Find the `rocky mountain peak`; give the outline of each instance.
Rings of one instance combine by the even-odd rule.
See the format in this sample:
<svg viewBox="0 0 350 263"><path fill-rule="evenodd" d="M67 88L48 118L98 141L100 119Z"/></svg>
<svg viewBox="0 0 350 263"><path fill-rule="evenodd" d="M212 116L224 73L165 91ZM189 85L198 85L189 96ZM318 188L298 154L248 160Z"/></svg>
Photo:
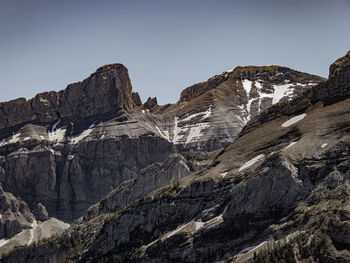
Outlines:
<svg viewBox="0 0 350 263"><path fill-rule="evenodd" d="M342 69L343 72L346 67L349 72L350 64L350 50L346 55L336 60L330 67L329 79L330 78L332 78L336 76Z"/></svg>
<svg viewBox="0 0 350 263"><path fill-rule="evenodd" d="M332 104L340 101L350 97L350 51L345 56L340 58L333 63L330 67L329 81L322 83L318 86L313 88L313 92L311 100L314 103L318 101L322 101L326 104Z"/></svg>
<svg viewBox="0 0 350 263"><path fill-rule="evenodd" d="M231 87L234 82L240 82L244 80L265 82L269 85L278 85L287 83L316 83L326 80L321 77L301 72L285 67L274 65L268 66L238 66L231 70L226 71L211 78L204 82L199 83L191 86L182 91L180 98L180 102L185 102L190 100L201 95L207 91L216 87L230 83ZM240 85L234 85L238 87Z"/></svg>
<svg viewBox="0 0 350 263"><path fill-rule="evenodd" d="M130 111L135 105L132 95L132 85L126 67L121 64L112 64L100 67L97 71L81 82L74 83L67 86L67 88L58 92L53 91L41 93L37 95L32 99L28 100L21 98L7 102L0 103L0 129L31 123L47 124L54 123L61 119L79 119L95 117L112 116L116 114L120 111Z"/></svg>
<svg viewBox="0 0 350 263"><path fill-rule="evenodd" d="M151 98L150 96L145 103L144 106L147 109L151 109L157 105L158 105L157 100L157 98L155 97Z"/></svg>

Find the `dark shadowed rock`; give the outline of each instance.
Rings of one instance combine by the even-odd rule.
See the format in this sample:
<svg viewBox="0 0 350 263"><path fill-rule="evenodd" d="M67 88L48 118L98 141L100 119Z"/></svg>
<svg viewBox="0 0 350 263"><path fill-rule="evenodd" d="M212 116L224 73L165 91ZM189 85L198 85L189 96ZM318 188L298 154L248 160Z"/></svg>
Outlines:
<svg viewBox="0 0 350 263"><path fill-rule="evenodd" d="M105 115L109 116L115 114L122 109L127 111L133 108L134 104L132 97L132 88L127 69L122 64L114 64L104 66L100 68L88 78L83 81L68 85L67 89L57 92L47 92L39 94L34 98L28 101L23 98L7 102L0 103L0 129L6 128L27 123L53 123L60 119L64 119L87 118Z"/></svg>
<svg viewBox="0 0 350 263"><path fill-rule="evenodd" d="M140 97L138 93L136 92L132 92L132 94L133 102L134 102L136 106L141 106L142 104L142 102Z"/></svg>
<svg viewBox="0 0 350 263"><path fill-rule="evenodd" d="M33 210L33 214L37 220L42 221L48 220L49 218L48 213L45 207L45 206L40 203L39 202Z"/></svg>
<svg viewBox="0 0 350 263"><path fill-rule="evenodd" d="M144 106L147 109L151 109L155 107L157 104L158 106L157 102L157 98L155 97L151 98L150 96L145 103Z"/></svg>
<svg viewBox="0 0 350 263"><path fill-rule="evenodd" d="M33 220L33 216L30 210L25 202L16 198L13 194L4 191L0 183L0 239L6 238L7 239L12 237L20 232L24 229L30 227Z"/></svg>

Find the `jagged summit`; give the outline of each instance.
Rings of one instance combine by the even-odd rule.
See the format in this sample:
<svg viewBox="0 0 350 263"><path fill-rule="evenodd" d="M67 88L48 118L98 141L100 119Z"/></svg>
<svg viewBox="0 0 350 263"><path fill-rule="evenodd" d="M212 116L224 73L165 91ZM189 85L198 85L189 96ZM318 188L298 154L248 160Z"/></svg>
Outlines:
<svg viewBox="0 0 350 263"><path fill-rule="evenodd" d="M271 84L282 84L287 81L295 83L310 83L314 82L317 83L325 80L324 78L317 76L301 72L285 67L274 65L268 66L238 66L231 70L226 71L211 78L204 82L199 83L191 86L182 91L180 98L181 103L189 100L199 96L207 91L224 83L228 81L229 82L241 81L247 79L252 81L256 81L258 80L268 82Z"/></svg>
<svg viewBox="0 0 350 263"><path fill-rule="evenodd" d="M339 73L339 71L349 70L350 64L350 50L346 55L336 60L330 67L329 79L333 78L335 75Z"/></svg>
<svg viewBox="0 0 350 263"><path fill-rule="evenodd" d="M128 70L123 64L119 63L113 63L111 64L106 64L98 68L97 69L95 73L93 73L93 74L105 71L122 71L120 70L124 71L128 71Z"/></svg>
<svg viewBox="0 0 350 263"><path fill-rule="evenodd" d="M89 77L81 82L74 83L67 86L67 88L58 92L53 91L41 93L29 100L22 98L6 102L0 103L0 129L7 128L28 123L38 123L43 124L54 123L61 119L78 119L102 116L110 116L115 114L121 110L130 111L134 106L134 102L132 98L132 88L127 69L122 64L114 64L101 67Z"/></svg>

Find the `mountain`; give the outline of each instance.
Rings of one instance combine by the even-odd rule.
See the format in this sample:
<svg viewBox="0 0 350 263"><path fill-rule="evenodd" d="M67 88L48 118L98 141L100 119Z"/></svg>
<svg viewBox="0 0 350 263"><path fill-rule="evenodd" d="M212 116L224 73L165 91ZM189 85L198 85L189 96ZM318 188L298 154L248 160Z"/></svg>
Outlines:
<svg viewBox="0 0 350 263"><path fill-rule="evenodd" d="M281 239L294 229L288 225L285 230L277 229L281 220L288 216L320 186L324 184L324 174L317 179L310 179L317 166L323 166L312 154L323 150L305 151L304 146L316 147L316 138L324 131L336 145L344 131L336 132L344 119L328 127L305 121L321 115L324 123L333 123L332 116L344 116L347 112L340 106L348 97L348 58L344 57L332 65L329 80L279 66L239 67L222 73L184 90L177 104L158 105L156 98L149 98L143 105L138 94L133 92L126 68L120 64L107 65L100 68L84 81L69 85L64 91L43 93L30 100L20 99L0 104L0 179L5 193L24 206L15 220L19 222L14 231L1 237L7 245L6 250L1 250L2 244L0 239L0 253L7 253L4 262L109 262L121 259L128 262L211 262L222 259L226 253L237 255L239 251L254 246L260 241L270 244L271 233ZM9 239L20 246L31 245L11 252ZM295 158L286 154L299 145L303 145ZM47 224L58 231L51 230L42 235ZM39 244L33 242L42 240L41 236L52 237ZM309 129L298 127L304 123L311 123ZM330 150L330 143L320 149ZM0 227L10 224L0 220ZM72 224L67 231L68 225L58 220Z"/></svg>

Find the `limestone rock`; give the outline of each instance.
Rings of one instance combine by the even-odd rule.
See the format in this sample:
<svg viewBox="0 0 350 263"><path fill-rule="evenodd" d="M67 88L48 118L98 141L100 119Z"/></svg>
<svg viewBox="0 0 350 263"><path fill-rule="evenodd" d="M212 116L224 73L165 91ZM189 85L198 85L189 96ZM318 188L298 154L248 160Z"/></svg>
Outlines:
<svg viewBox="0 0 350 263"><path fill-rule="evenodd" d="M151 109L155 107L157 104L158 106L157 99L156 97L151 98L150 96L145 103L144 106L147 109Z"/></svg>
<svg viewBox="0 0 350 263"><path fill-rule="evenodd" d="M37 220L41 221L45 221L49 219L48 213L45 207L45 206L40 203L38 203L36 207L33 210L33 214Z"/></svg>
<svg viewBox="0 0 350 263"><path fill-rule="evenodd" d="M25 202L16 198L13 194L4 191L0 183L0 239L6 238L7 239L12 237L20 232L25 228L29 228L33 220L33 216L30 211L30 210Z"/></svg>

